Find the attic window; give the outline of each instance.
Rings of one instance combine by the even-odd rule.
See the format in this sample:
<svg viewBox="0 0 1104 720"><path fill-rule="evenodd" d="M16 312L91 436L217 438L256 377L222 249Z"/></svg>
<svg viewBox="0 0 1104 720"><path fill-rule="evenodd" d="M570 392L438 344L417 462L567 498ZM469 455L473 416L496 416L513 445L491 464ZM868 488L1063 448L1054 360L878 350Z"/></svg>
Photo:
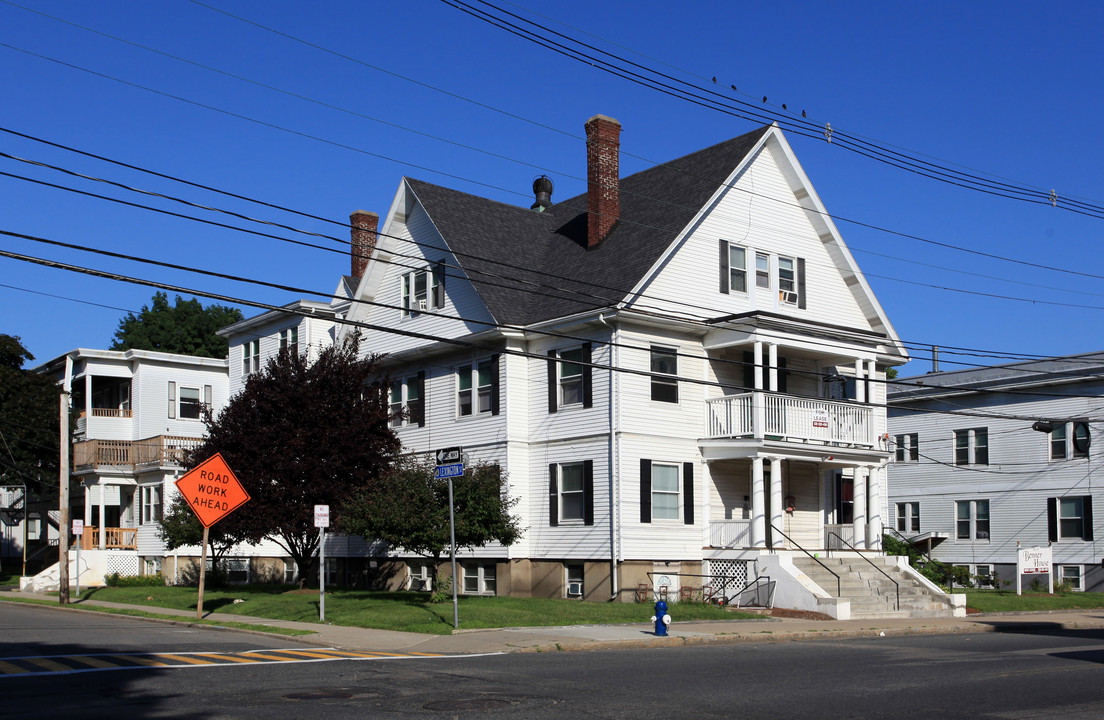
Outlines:
<svg viewBox="0 0 1104 720"><path fill-rule="evenodd" d="M444 262L437 262L434 266L408 272L401 276L401 313L403 318L415 316L419 313L434 309L442 309L444 305Z"/></svg>

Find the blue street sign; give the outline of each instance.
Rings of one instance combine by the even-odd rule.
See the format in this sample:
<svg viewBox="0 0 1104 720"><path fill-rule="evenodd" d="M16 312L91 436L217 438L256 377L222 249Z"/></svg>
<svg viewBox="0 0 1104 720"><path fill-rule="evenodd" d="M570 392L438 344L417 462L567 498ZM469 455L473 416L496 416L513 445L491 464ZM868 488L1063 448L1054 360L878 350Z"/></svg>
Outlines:
<svg viewBox="0 0 1104 720"><path fill-rule="evenodd" d="M454 463L456 464L441 465L436 467L435 478L440 479L463 476L464 472L464 467L463 463Z"/></svg>

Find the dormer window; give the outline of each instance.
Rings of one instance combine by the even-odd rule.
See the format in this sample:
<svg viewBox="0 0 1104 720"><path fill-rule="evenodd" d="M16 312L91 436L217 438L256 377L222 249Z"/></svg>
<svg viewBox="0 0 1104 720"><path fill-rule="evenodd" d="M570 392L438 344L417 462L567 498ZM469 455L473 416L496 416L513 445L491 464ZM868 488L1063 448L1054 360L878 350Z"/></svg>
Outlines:
<svg viewBox="0 0 1104 720"><path fill-rule="evenodd" d="M298 355L298 328L294 327L280 331L280 350L282 351L286 349L290 350L291 355Z"/></svg>

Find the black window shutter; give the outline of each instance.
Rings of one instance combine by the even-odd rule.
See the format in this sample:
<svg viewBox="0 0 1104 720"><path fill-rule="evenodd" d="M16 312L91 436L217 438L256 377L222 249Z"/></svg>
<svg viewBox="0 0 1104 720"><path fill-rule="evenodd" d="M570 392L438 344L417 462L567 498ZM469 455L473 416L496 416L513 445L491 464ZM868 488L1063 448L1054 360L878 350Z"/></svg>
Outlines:
<svg viewBox="0 0 1104 720"><path fill-rule="evenodd" d="M555 350L548 351L548 413L557 413L558 386L557 383L557 364L556 360L557 354Z"/></svg>
<svg viewBox="0 0 1104 720"><path fill-rule="evenodd" d="M1094 540L1092 505L1092 496L1084 496L1083 501L1083 540L1088 541Z"/></svg>
<svg viewBox="0 0 1104 720"><path fill-rule="evenodd" d="M594 493L593 470L593 460L584 460L584 525L594 525Z"/></svg>
<svg viewBox="0 0 1104 720"><path fill-rule="evenodd" d="M690 462L683 463L683 483L684 505L684 524L689 525L693 525L695 521L694 486L694 463Z"/></svg>
<svg viewBox="0 0 1104 720"><path fill-rule="evenodd" d="M583 402L583 408L591 408L593 404L592 393L592 367L590 366L592 354L592 347L591 343L584 343L582 347L582 361L584 364L582 368Z"/></svg>
<svg viewBox="0 0 1104 720"><path fill-rule="evenodd" d="M424 427L426 423L426 392L425 371L418 371L417 378L418 401L416 410L417 412L417 421L418 427Z"/></svg>
<svg viewBox="0 0 1104 720"><path fill-rule="evenodd" d="M552 462L549 466L549 524L552 528L558 526L558 465Z"/></svg>
<svg viewBox="0 0 1104 720"><path fill-rule="evenodd" d="M641 523L651 523L651 494L652 490L651 475L651 460L647 459L641 459L640 464L640 519Z"/></svg>
<svg viewBox="0 0 1104 720"><path fill-rule="evenodd" d="M433 307L439 309L444 308L445 302L445 264L443 260L437 262L434 267L433 272L435 283L433 299L432 298Z"/></svg>
<svg viewBox="0 0 1104 720"><path fill-rule="evenodd" d="M499 415L500 411L500 354L493 354L491 360L491 415Z"/></svg>
<svg viewBox="0 0 1104 720"><path fill-rule="evenodd" d="M798 306L801 310L806 308L806 266L804 258L797 258L797 267L796 271L797 277Z"/></svg>
<svg viewBox="0 0 1104 720"><path fill-rule="evenodd" d="M728 242L722 238L720 241L720 292L724 294L729 294L729 265Z"/></svg>
<svg viewBox="0 0 1104 720"><path fill-rule="evenodd" d="M1057 503L1057 498L1047 498L1047 505L1048 527L1048 537L1051 542L1058 541Z"/></svg>

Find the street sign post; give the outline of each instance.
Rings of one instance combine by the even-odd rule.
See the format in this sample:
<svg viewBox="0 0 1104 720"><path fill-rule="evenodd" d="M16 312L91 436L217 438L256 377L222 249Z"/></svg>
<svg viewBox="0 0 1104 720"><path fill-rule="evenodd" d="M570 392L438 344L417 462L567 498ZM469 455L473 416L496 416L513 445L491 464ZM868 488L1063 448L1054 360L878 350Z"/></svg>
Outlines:
<svg viewBox="0 0 1104 720"><path fill-rule="evenodd" d="M324 590L325 576L325 534L326 530L329 526L329 505L314 505L314 526L319 529L320 536L319 541L319 560L320 602L319 606L320 614L320 621L325 621L325 594Z"/></svg>
<svg viewBox="0 0 1104 720"><path fill-rule="evenodd" d="M451 555L453 607L454 613L454 628L459 629L458 604L458 584L456 554L455 527L453 490L452 478L464 476L463 451L461 446L455 446L436 450L435 456L437 465L435 476L438 479L447 479L449 495Z"/></svg>
<svg viewBox="0 0 1104 720"><path fill-rule="evenodd" d="M203 526L200 572L197 606L197 619L202 619L207 550L209 538L209 528L248 501L249 496L220 454L216 453L180 478L174 483Z"/></svg>

